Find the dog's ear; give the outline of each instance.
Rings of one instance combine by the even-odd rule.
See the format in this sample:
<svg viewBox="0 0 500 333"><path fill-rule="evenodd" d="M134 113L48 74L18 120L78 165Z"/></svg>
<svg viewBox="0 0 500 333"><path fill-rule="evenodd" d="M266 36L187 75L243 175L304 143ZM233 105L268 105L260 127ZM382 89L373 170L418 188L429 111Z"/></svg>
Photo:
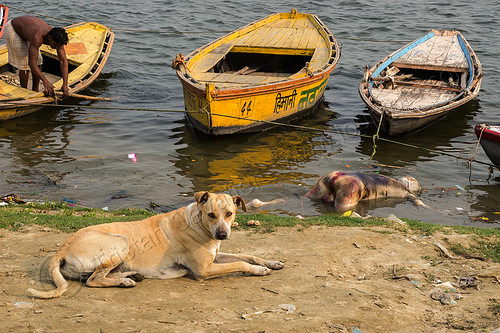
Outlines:
<svg viewBox="0 0 500 333"><path fill-rule="evenodd" d="M206 203L208 200L209 196L209 192L207 191L199 191L201 192L196 192L194 196L195 200L198 204L202 203Z"/></svg>
<svg viewBox="0 0 500 333"><path fill-rule="evenodd" d="M233 201L236 206L240 206L243 211L246 212L247 210L246 204L243 198L237 195L236 195L234 196L233 197Z"/></svg>

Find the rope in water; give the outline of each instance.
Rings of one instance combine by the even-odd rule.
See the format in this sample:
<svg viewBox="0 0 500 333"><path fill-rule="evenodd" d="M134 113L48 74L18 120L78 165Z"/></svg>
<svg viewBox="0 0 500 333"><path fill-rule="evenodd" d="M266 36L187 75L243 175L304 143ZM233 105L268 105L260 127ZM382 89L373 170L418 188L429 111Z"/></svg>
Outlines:
<svg viewBox="0 0 500 333"><path fill-rule="evenodd" d="M63 108L84 109L111 110L116 111L156 112L157 113L208 113L207 109L208 105L199 110L184 110L166 109L144 108L108 107L104 106L91 106L55 104L31 103L23 103L18 102L10 104L20 105ZM283 123L275 121L270 121L233 116L224 114L211 113L209 115L249 121L250 122L258 122L275 126L283 126L299 130L327 133L368 138L375 140L375 135L373 136L359 133L353 133L331 129L321 129L313 127L293 124L289 123ZM378 136L378 130L377 133L377 140L418 150L430 153L451 157L460 160L466 161L469 165L473 162L488 166L490 171L497 167L490 163L477 160L474 158L469 158L446 152L406 143ZM371 160L374 155L376 146L374 148L374 152L370 158Z"/></svg>
<svg viewBox="0 0 500 333"><path fill-rule="evenodd" d="M139 29L123 28L115 27L111 30L118 31L136 32L145 33L173 34L192 34L215 33L229 33L234 30L211 30L189 31L167 30L147 30ZM59 21L67 22L72 24L79 23L79 21L74 21L42 14L35 12L15 7L9 5L8 7L11 9L30 14L42 17L50 18ZM382 42L386 43L397 42L405 42L407 43L412 41L398 40L379 40L373 39L361 38L342 36L335 35L335 38L342 39L361 41L374 42Z"/></svg>

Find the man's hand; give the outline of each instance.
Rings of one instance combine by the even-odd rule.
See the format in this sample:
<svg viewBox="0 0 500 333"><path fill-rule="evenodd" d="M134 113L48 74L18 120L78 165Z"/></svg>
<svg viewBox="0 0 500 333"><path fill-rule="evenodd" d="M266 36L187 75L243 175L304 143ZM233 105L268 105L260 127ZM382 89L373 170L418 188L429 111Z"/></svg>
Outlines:
<svg viewBox="0 0 500 333"><path fill-rule="evenodd" d="M66 97L70 96L69 95L69 90L67 86L65 85L63 85L62 89L61 89L63 93L63 98Z"/></svg>
<svg viewBox="0 0 500 333"><path fill-rule="evenodd" d="M50 96L54 96L55 90L55 89L54 85L47 80L43 82L44 86L44 91L46 95Z"/></svg>

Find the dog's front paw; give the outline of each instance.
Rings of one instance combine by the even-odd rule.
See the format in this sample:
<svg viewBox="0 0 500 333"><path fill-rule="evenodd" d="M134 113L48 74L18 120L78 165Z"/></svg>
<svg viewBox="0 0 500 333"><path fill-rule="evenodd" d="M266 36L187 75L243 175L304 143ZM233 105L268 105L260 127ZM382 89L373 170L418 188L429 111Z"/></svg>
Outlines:
<svg viewBox="0 0 500 333"><path fill-rule="evenodd" d="M253 272L251 272L255 275L261 275L259 276L268 275L271 273L271 269L268 268L263 266L253 265L252 264Z"/></svg>
<svg viewBox="0 0 500 333"><path fill-rule="evenodd" d="M279 270L283 268L284 268L285 264L280 261L270 261L266 262L266 267L267 267L274 270Z"/></svg>
<svg viewBox="0 0 500 333"><path fill-rule="evenodd" d="M133 287L136 285L136 282L133 280L129 278L122 278L121 277L119 286L122 287L128 288Z"/></svg>

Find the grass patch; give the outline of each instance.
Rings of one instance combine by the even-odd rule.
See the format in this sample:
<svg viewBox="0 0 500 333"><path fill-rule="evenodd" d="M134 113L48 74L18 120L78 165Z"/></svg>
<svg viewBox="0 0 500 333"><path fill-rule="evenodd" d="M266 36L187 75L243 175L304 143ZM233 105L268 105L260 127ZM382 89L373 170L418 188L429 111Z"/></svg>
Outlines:
<svg viewBox="0 0 500 333"><path fill-rule="evenodd" d="M462 226L447 226L406 219L406 225L396 225L382 218L363 219L359 218L353 218L332 214L302 219L291 217L261 214L237 214L236 221L239 225L238 229L254 230L264 233L272 232L278 227L297 227L301 230L313 226L322 226L333 227L337 226L354 227L386 227L388 230L377 230L377 232L386 233L393 232L397 229L402 229L406 233L413 233L421 235L431 235L436 232L449 233L470 234L475 235L474 244L467 248L458 244L451 244L450 250L461 256L476 258L486 258L496 262L500 262L500 229L486 229ZM26 225L36 224L47 226L64 231L71 232L92 225L121 221L129 221L140 220L156 214L143 209L127 209L112 211L79 207L71 207L64 203L57 203L35 204L30 203L23 205L11 205L0 207L0 228L17 230ZM248 220L257 220L261 222L261 226L247 226Z"/></svg>
<svg viewBox="0 0 500 333"><path fill-rule="evenodd" d="M65 204L29 204L25 205L11 205L0 208L0 227L8 229L17 230L25 225L38 224L65 231L71 232L92 225L121 221L132 221L146 218L155 214L145 210L137 209L126 209L109 212L97 209L93 209L81 207L70 207Z"/></svg>
<svg viewBox="0 0 500 333"><path fill-rule="evenodd" d="M476 258L489 259L495 262L500 262L500 242L497 240L491 241L481 240L477 240L475 245L474 244L469 247L464 247L463 245L454 243L448 248L456 254L462 256L466 258Z"/></svg>

